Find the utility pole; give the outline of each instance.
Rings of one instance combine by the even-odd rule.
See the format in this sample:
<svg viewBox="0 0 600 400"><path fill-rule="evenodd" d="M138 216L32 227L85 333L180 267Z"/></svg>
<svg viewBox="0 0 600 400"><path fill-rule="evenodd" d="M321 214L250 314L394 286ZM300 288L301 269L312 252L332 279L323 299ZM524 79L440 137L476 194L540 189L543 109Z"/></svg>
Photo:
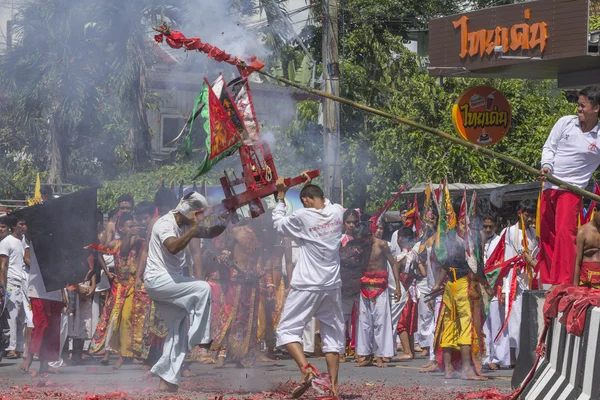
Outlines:
<svg viewBox="0 0 600 400"><path fill-rule="evenodd" d="M324 193L332 202L341 203L341 174L340 151L340 104L330 99L323 99L324 161L325 166L324 177ZM339 86L339 77L340 73L338 53L339 39L338 20L339 0L322 0L323 14L323 33L322 48L323 70L323 91L336 95L340 95Z"/></svg>

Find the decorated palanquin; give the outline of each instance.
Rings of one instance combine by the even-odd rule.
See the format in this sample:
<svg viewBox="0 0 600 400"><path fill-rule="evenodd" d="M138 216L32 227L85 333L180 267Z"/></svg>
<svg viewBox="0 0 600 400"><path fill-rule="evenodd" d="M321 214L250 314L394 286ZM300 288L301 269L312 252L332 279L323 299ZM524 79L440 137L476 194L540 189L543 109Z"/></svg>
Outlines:
<svg viewBox="0 0 600 400"><path fill-rule="evenodd" d="M205 79L201 92L196 100L189 123L189 129L186 141L188 147L194 120L199 114L205 119L204 128L207 134L206 142L207 150L206 156L197 174L202 175L222 159L239 151L242 168L242 177L227 174L219 179L226 198L220 204L211 208L204 213L228 211L236 223L238 218L235 211L244 206L249 205L251 217L255 218L265 212L261 199L276 193L275 183L278 177L270 147L261 138L248 80L250 74L263 68L264 64L254 56L245 61L207 43L203 43L199 38L187 38L180 31L172 30L164 22L161 26L152 28L159 33L155 37L156 44L165 42L172 48L203 52L216 61L227 63L236 66L241 76L226 84L222 74L211 84ZM300 175L294 178L285 179L288 187L303 183L306 179ZM246 190L241 193L235 193L234 186L244 185ZM319 170L306 172L311 179L319 175Z"/></svg>

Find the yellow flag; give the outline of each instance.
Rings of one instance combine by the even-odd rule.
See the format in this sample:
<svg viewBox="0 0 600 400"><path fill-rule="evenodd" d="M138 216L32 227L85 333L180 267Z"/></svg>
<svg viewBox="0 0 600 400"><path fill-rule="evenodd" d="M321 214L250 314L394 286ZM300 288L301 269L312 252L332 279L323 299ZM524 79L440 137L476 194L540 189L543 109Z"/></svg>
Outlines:
<svg viewBox="0 0 600 400"><path fill-rule="evenodd" d="M31 206L37 204L38 204L42 201L41 192L41 186L39 173L38 172L36 179L36 181L33 198L29 198L28 201L28 205Z"/></svg>

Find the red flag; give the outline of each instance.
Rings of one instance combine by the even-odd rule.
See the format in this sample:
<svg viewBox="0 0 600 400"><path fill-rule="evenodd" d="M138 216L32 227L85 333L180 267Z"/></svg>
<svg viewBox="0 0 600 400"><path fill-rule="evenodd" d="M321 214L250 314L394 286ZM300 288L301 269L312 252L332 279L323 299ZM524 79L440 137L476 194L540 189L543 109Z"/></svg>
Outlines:
<svg viewBox="0 0 600 400"><path fill-rule="evenodd" d="M205 77L205 82L208 88L208 100L210 127L210 152L208 160L211 161L223 153L239 143L241 143L241 139L238 134L235 126L229 117L226 111L208 82Z"/></svg>
<svg viewBox="0 0 600 400"><path fill-rule="evenodd" d="M420 237L421 229L421 220L419 211L418 204L417 194L415 192L413 209L414 209L413 225L416 236L416 237Z"/></svg>
<svg viewBox="0 0 600 400"><path fill-rule="evenodd" d="M378 225L381 224L383 216L389 209L394 203L400 195L409 185L404 184L401 188L392 198L390 201L384 203L384 206L378 210L374 216L370 219L371 223L371 230L374 234Z"/></svg>
<svg viewBox="0 0 600 400"><path fill-rule="evenodd" d="M157 44L161 43L165 40L170 47L178 49L183 47L188 51L196 50L207 54L209 58L213 58L216 62L225 62L236 66L243 77L246 77L255 71L262 69L264 65L257 57L253 56L244 61L237 57L233 56L218 48L207 43L203 43L199 38L188 38L180 32L175 30L171 30L167 24L164 22L161 26L152 28L160 33L154 37Z"/></svg>
<svg viewBox="0 0 600 400"><path fill-rule="evenodd" d="M457 228L457 235L463 239L465 239L467 232L467 224L468 220L467 215L467 202L466 189L463 190L463 196L458 216L456 230Z"/></svg>

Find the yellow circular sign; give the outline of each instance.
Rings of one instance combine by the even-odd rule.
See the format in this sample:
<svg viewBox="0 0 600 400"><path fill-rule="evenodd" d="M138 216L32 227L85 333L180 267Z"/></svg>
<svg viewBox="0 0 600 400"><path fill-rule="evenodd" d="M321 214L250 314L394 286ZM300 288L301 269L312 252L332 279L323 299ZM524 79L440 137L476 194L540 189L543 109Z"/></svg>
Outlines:
<svg viewBox="0 0 600 400"><path fill-rule="evenodd" d="M473 143L483 146L488 146L496 143L506 135L511 125L511 112L509 102L501 92L492 87L486 86L476 86L464 92L453 106L452 111L452 119L456 129L463 138Z"/></svg>

